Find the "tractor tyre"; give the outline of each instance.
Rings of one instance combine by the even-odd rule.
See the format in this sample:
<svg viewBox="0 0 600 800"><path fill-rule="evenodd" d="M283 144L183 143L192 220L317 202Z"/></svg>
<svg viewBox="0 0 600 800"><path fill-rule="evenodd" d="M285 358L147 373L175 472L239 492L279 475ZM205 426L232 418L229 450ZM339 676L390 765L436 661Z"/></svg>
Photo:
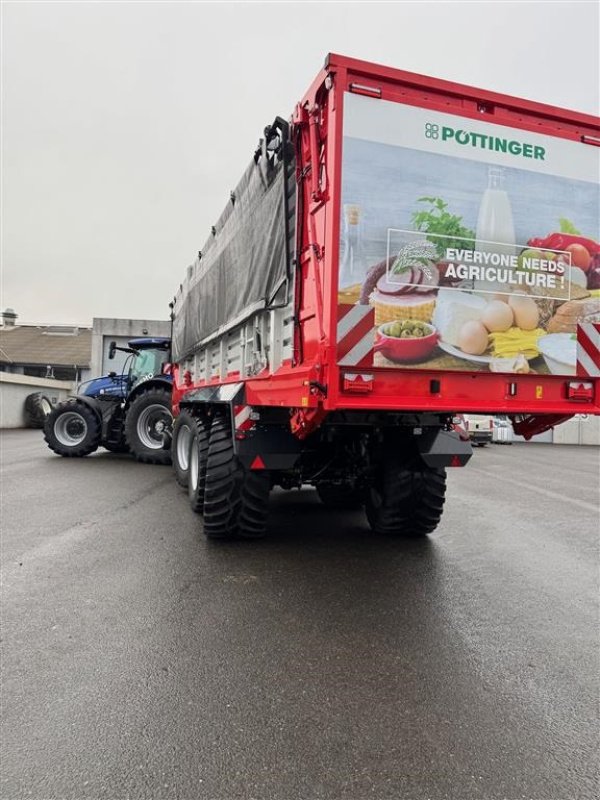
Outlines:
<svg viewBox="0 0 600 800"><path fill-rule="evenodd" d="M187 489L188 483L190 444L192 436L196 426L196 420L188 411L182 411L175 420L173 426L173 433L171 445L171 459L176 480L180 486Z"/></svg>
<svg viewBox="0 0 600 800"><path fill-rule="evenodd" d="M265 535L268 509L268 500L270 489L270 474L264 470L248 470L242 466L235 455L231 427L227 417L217 415L212 422L207 456L204 504L204 532L207 537L213 539L226 539L238 536L244 538L259 538Z"/></svg>
<svg viewBox="0 0 600 800"><path fill-rule="evenodd" d="M202 515L204 508L208 448L209 444L209 430L204 421L191 418L193 426L188 442L188 449L187 458L188 468L186 474L188 481L188 494L192 510Z"/></svg>
<svg viewBox="0 0 600 800"><path fill-rule="evenodd" d="M361 507L361 499L357 492L355 487L351 484L343 484L321 483L316 486L317 493L322 503L328 508L339 510L355 510Z"/></svg>
<svg viewBox="0 0 600 800"><path fill-rule="evenodd" d="M84 457L97 450L100 444L101 436L101 421L99 415L89 406L75 400L62 403L52 410L46 419L44 426L44 438L49 448L59 455L66 457Z"/></svg>
<svg viewBox="0 0 600 800"><path fill-rule="evenodd" d="M27 396L25 400L24 407L25 424L27 428L43 429L46 419L53 409L52 404L48 397L39 392L35 392Z"/></svg>
<svg viewBox="0 0 600 800"><path fill-rule="evenodd" d="M375 484L368 490L366 502L366 515L373 532L400 537L416 538L424 536L434 531L441 519L445 497L446 479L446 472L444 468L436 469L428 467L417 458L408 463L402 461L397 457L393 456L385 459L376 477Z"/></svg>
<svg viewBox="0 0 600 800"><path fill-rule="evenodd" d="M172 425L171 400L171 393L168 389L159 387L150 387L139 394L131 403L126 413L125 424L125 437L130 450L136 459L141 462L155 464L169 464L171 460L171 454L169 450L164 448L163 432Z"/></svg>

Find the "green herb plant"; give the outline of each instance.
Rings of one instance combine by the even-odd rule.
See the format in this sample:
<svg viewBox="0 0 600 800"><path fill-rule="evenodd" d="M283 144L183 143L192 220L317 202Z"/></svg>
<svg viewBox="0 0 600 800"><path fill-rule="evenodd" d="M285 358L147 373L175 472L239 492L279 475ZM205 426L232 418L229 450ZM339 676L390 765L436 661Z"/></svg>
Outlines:
<svg viewBox="0 0 600 800"><path fill-rule="evenodd" d="M432 235L426 237L435 247L439 259L444 259L448 247L470 250L474 249L475 232L463 225L463 218L448 211L448 204L440 198L432 197L419 197L418 202L428 204L429 208L412 213L412 222L416 230Z"/></svg>
<svg viewBox="0 0 600 800"><path fill-rule="evenodd" d="M581 231L577 229L573 223L569 220L563 217L559 218L560 232L563 233L575 236L581 235Z"/></svg>

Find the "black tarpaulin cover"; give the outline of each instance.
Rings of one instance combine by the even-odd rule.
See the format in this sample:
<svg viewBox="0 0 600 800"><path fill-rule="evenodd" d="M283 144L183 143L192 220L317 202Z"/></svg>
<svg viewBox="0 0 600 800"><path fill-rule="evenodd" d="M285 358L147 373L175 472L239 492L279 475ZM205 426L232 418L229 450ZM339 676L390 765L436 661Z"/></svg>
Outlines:
<svg viewBox="0 0 600 800"><path fill-rule="evenodd" d="M175 298L173 333L173 357L177 362L189 356L202 341L213 334L226 330L258 310L268 305L286 277L286 260L284 189L284 167L282 161L274 165L262 157L258 162L252 161L235 190L234 202L230 202L217 223L215 233L211 235L201 252L201 258L188 268L185 280Z"/></svg>

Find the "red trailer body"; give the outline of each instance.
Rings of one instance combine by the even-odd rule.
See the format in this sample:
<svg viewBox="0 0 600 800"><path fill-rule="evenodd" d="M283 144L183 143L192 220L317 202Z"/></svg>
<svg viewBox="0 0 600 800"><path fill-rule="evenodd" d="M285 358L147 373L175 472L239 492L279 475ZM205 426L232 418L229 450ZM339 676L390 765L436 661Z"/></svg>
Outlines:
<svg viewBox="0 0 600 800"><path fill-rule="evenodd" d="M442 489L427 498L429 484L439 485L444 467L467 463L469 446L452 431L452 416L463 411L510 415L516 431L531 436L577 413L600 414L600 250L597 220L600 126L591 116L331 54L286 126L281 120L269 128L254 160L265 191L264 220L268 217L269 155L292 143L283 167L285 235L286 272L274 277L260 309L259 292L207 329L195 320L193 303L211 271L198 261L174 301L175 338L181 340L175 372L174 407L186 411L173 436L175 468L181 481L190 483L193 507L204 512L207 535L257 535L264 530L264 515L240 499L248 491L262 505L269 486L314 483L327 504L365 501L370 524L378 531L428 533L441 514ZM232 450L228 478L241 488L226 497L238 509L226 522L222 507L206 489L215 478L209 450L221 440ZM474 230L442 198L415 196L422 185L438 195L443 189L473 214L474 201L452 175L468 175L479 181L482 170L490 176ZM371 252L359 262L358 226L363 220L371 227ZM262 246L256 240L222 260L220 269L244 270L238 254ZM582 237L571 220L548 222L555 209L576 213L586 235ZM514 216L500 182L506 172L512 179ZM407 455L397 458L381 442L391 435ZM215 240L233 226L229 212L212 231ZM338 453L333 469L326 459L332 448ZM245 489L246 473L259 489ZM418 493L425 495L423 508L415 504ZM288 172L296 179L285 189Z"/></svg>

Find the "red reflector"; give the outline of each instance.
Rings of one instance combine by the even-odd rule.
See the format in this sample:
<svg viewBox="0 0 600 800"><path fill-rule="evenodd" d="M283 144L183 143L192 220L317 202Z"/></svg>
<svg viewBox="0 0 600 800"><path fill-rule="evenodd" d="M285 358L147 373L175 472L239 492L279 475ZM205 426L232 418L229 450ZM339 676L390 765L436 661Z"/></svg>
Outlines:
<svg viewBox="0 0 600 800"><path fill-rule="evenodd" d="M451 459L449 467L462 467L463 465L462 461L458 455L454 455Z"/></svg>
<svg viewBox="0 0 600 800"><path fill-rule="evenodd" d="M348 392L359 393L367 393L373 390L373 374L349 373L345 373L343 377L343 390Z"/></svg>
<svg viewBox="0 0 600 800"><path fill-rule="evenodd" d="M261 455L257 455L252 462L250 466L251 471L252 470L257 470L264 469L266 468L263 459L259 456Z"/></svg>
<svg viewBox="0 0 600 800"><path fill-rule="evenodd" d="M587 401L593 399L594 389L592 382L570 382L567 387L567 395L568 399L576 401Z"/></svg>

